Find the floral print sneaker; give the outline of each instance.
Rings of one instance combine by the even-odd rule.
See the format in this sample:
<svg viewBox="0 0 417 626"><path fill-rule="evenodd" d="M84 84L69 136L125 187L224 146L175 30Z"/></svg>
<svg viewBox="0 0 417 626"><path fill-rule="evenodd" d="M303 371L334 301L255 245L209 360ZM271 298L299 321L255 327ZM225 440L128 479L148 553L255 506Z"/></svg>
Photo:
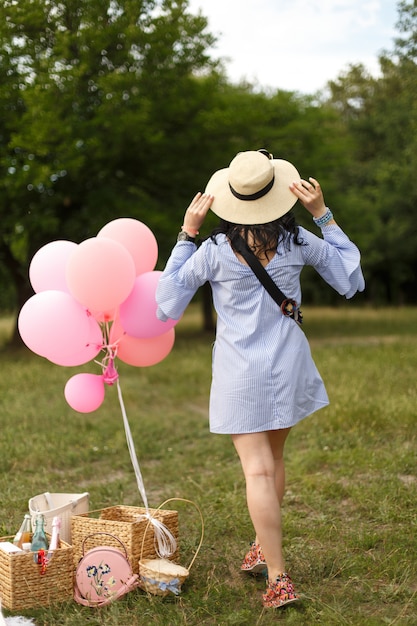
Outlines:
<svg viewBox="0 0 417 626"><path fill-rule="evenodd" d="M267 592L262 596L263 600L263 606L267 608L278 608L290 603L297 601L299 599L295 592L291 578L286 572L277 577L275 581L267 583Z"/></svg>
<svg viewBox="0 0 417 626"><path fill-rule="evenodd" d="M253 574L266 574L267 568L265 558L263 554L262 549L259 545L252 541L249 552L246 555L241 566L241 570Z"/></svg>

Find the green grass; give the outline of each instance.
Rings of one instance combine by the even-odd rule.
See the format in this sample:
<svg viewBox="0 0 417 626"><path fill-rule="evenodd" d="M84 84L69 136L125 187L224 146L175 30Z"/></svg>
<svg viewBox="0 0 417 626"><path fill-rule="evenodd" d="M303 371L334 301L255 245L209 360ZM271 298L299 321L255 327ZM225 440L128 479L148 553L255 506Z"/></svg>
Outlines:
<svg viewBox="0 0 417 626"><path fill-rule="evenodd" d="M193 499L203 511L206 532L202 548L179 597L150 597L138 590L100 611L70 603L23 612L41 625L189 626L268 625L280 621L289 626L334 625L415 626L417 611L417 460L416 421L417 309L365 309L352 306L335 309L305 309L305 331L311 341L313 355L326 383L331 405L306 419L293 430L286 448L287 492L284 504L284 546L289 569L304 602L276 612L263 610L259 599L265 583L240 575L239 566L253 533L246 509L243 476L231 442L228 436L211 435L208 430L207 405L210 382L212 337L200 332L199 311L192 306L178 327L176 343L170 356L154 367L139 369L119 363L121 387L150 505L156 507L169 497ZM84 415L73 412L63 398L63 387L70 376L79 371L98 371L94 363L82 368L60 368L27 351L1 353L0 406L0 491L1 495L0 534L13 534L27 509L28 498L41 492L90 492L92 509L121 503L142 506L126 444L116 388L107 388L105 403L94 413ZM198 519L193 508L179 503L181 563L186 565L199 538ZM4 341L11 329L11 319L0 320L0 341Z"/></svg>

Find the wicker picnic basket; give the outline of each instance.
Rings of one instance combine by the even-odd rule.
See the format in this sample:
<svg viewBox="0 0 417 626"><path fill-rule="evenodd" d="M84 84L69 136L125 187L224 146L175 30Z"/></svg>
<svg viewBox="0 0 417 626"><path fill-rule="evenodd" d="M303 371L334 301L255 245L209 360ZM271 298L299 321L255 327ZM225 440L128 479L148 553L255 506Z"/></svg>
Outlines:
<svg viewBox="0 0 417 626"><path fill-rule="evenodd" d="M34 562L34 552L14 552L10 553L0 550L0 596L4 607L12 611L17 611L44 606L57 602L62 602L72 598L73 594L73 562L72 547L68 544L61 540L61 547L53 552L46 569L42 575L40 566ZM13 542L13 537L2 537L0 541Z"/></svg>
<svg viewBox="0 0 417 626"><path fill-rule="evenodd" d="M103 532L113 535L121 541L126 548L129 561L135 574L139 574L139 559L143 556L151 558L157 557L153 526L146 534L146 541L144 536L149 520L143 517L147 512L146 508L121 505L90 511L86 513L72 516L71 521L71 529L74 564L75 568L83 554L83 542L89 536L85 550L102 545L102 540L99 535L94 538L93 534ZM178 543L178 512L173 510L165 510L159 509L149 509L150 514L165 525ZM120 543L115 539L108 537L105 544L120 549ZM172 556L173 560L178 554L178 550Z"/></svg>
<svg viewBox="0 0 417 626"><path fill-rule="evenodd" d="M182 585L188 577L192 566L201 548L204 536L204 523L202 514L200 509L193 501L181 498L172 498L167 500L160 505L162 507L173 501L182 501L193 505L199 514L201 525L201 533L199 543L195 551L192 560L186 568L170 560L163 558L145 558L146 537L149 529L150 522L148 522L144 532L142 543L141 556L139 562L139 587L143 590L153 595L166 596L172 593L176 595L180 594Z"/></svg>

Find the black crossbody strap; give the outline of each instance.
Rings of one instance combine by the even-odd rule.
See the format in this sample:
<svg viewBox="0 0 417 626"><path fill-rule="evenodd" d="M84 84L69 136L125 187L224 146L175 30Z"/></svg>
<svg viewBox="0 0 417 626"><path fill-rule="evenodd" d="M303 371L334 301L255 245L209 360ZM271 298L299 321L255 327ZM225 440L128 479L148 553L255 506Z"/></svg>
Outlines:
<svg viewBox="0 0 417 626"><path fill-rule="evenodd" d="M233 242L235 249L241 254L270 295L277 303L279 307L286 300L286 296L282 292L273 280L259 260L251 250L244 239L240 236L235 238Z"/></svg>
<svg viewBox="0 0 417 626"><path fill-rule="evenodd" d="M295 301L286 297L276 284L254 253L250 249L245 240L240 236L233 239L233 244L236 251L240 253L246 261L263 286L278 305L285 316L292 317L298 324L302 324L302 314Z"/></svg>

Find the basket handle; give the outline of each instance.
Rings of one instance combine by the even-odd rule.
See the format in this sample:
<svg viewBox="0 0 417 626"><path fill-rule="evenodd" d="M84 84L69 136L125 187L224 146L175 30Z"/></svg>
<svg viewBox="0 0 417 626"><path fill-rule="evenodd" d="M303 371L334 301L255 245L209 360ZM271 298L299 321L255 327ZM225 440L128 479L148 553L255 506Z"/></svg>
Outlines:
<svg viewBox="0 0 417 626"><path fill-rule="evenodd" d="M198 513L200 517L201 525L201 534L198 546L190 563L187 568L189 571L193 565L196 558L201 548L203 542L204 536L204 522L201 510L196 503L190 500L177 497L179 498L170 498L166 500L155 509L157 511L159 510L167 504L174 501L179 501L188 503L194 506ZM152 520L148 520L143 536L141 548L140 559L142 559L143 552L146 534L148 530Z"/></svg>
<svg viewBox="0 0 417 626"><path fill-rule="evenodd" d="M85 553L85 544L88 539L94 536L99 535L106 535L111 537L120 543L124 551L126 559L129 561L127 550L123 542L116 536L110 533L99 531L100 532L91 533L85 537L82 543L82 554L84 557Z"/></svg>

